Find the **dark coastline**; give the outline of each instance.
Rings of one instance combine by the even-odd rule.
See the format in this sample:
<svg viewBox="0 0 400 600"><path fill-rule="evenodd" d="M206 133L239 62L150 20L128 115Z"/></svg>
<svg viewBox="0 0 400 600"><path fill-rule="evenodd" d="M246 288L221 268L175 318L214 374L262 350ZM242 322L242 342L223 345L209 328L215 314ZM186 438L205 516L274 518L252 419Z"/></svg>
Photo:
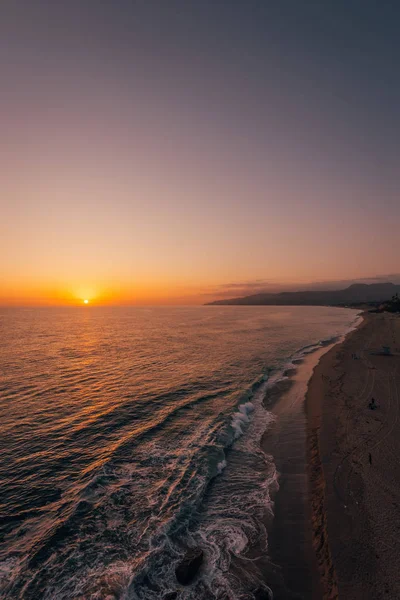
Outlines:
<svg viewBox="0 0 400 600"><path fill-rule="evenodd" d="M247 296L214 301L208 304L215 305L258 305L281 306L318 306L345 307L358 309L365 306L374 307L386 301L397 293L400 293L400 286L389 282L385 283L374 283L370 284L356 283L344 289L328 290L317 290L289 291L277 293L267 293L263 292Z"/></svg>

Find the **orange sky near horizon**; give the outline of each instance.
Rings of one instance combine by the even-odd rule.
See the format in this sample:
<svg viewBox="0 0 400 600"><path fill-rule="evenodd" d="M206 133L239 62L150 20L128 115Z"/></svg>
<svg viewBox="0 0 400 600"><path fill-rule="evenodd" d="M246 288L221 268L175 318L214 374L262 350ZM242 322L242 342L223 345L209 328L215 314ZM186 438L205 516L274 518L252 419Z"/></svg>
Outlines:
<svg viewBox="0 0 400 600"><path fill-rule="evenodd" d="M176 287L171 289L154 286L147 288L133 287L129 289L124 289L120 286L116 286L112 289L97 285L81 285L77 284L60 288L45 285L20 288L3 289L0 301L0 306L81 306L86 299L91 306L119 306L185 304L200 304L204 298L204 293L191 289L183 289Z"/></svg>

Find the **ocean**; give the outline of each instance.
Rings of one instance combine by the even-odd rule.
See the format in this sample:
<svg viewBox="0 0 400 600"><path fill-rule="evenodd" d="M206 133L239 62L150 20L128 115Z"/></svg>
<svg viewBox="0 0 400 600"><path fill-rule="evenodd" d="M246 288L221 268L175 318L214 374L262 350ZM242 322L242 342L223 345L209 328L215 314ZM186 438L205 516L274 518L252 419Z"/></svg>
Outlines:
<svg viewBox="0 0 400 600"><path fill-rule="evenodd" d="M308 354L336 340L354 326L358 315L354 310L325 307L261 307L207 306L167 308L26 308L0 310L0 598L41 600L88 599L174 600L247 599L273 597L273 585L257 565L258 554L268 559L268 524L274 521L274 495L279 487L279 477L273 456L262 451L260 439L278 418L264 401L269 389L292 374L294 366ZM195 549L202 563L190 585L179 584L175 570L189 549Z"/></svg>

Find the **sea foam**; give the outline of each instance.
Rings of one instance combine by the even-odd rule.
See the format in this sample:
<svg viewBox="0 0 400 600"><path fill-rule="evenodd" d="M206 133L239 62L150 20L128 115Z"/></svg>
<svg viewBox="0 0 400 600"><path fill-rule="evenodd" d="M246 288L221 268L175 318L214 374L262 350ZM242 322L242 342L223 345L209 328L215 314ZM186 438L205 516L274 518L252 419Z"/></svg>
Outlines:
<svg viewBox="0 0 400 600"><path fill-rule="evenodd" d="M252 402L247 402L240 405L237 412L235 412L232 418L231 426L234 431L234 439L238 439L244 433L244 429L245 425L249 423L249 414L254 411L254 406Z"/></svg>

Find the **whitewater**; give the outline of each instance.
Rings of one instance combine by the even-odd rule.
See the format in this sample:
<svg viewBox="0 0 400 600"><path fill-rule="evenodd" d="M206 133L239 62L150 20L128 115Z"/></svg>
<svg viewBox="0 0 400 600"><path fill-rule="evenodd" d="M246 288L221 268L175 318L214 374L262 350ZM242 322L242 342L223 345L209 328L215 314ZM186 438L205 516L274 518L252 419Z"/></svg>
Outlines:
<svg viewBox="0 0 400 600"><path fill-rule="evenodd" d="M263 453L260 440L277 419L265 400L269 389L289 376L302 357L340 337L356 323L356 311L324 307L207 307L157 308L1 309L0 327L3 343L0 349L0 479L1 501L0 598L57 600L76 599L188 600L201 599L250 600L262 590L266 597L274 597L265 566L269 555L268 532L274 516L274 497L280 482L273 456ZM202 563L188 585L179 584L175 570L190 549L201 552Z"/></svg>

